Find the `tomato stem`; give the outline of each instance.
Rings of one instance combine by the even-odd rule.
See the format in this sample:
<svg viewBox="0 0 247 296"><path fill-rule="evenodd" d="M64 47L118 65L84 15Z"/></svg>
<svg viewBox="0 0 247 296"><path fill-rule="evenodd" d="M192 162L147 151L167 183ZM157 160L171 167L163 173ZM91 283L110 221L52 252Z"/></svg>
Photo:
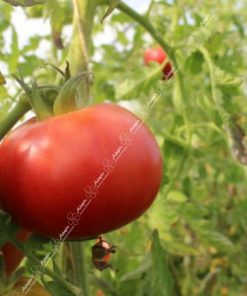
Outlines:
<svg viewBox="0 0 247 296"><path fill-rule="evenodd" d="M20 100L15 106L0 123L0 140L4 139L3 138L12 127L28 112L31 108L29 104L23 100Z"/></svg>
<svg viewBox="0 0 247 296"><path fill-rule="evenodd" d="M64 270L66 274L67 277L71 283L81 289L81 292L83 296L87 296L88 294L87 281L87 275L85 263L85 258L83 242L65 242L64 245L64 250L63 255L64 253L65 263Z"/></svg>
<svg viewBox="0 0 247 296"><path fill-rule="evenodd" d="M85 1L77 0L73 0L74 13L73 20L73 32L71 40L71 44L69 50L67 58L70 64L70 68L72 75L77 74L81 72L88 71L89 67L89 49L91 42L91 37L94 17L96 9L97 4L97 0L83 0ZM78 87L79 100L78 101L79 107L83 107L91 98L90 94L91 82L90 78L86 77L85 79Z"/></svg>
<svg viewBox="0 0 247 296"><path fill-rule="evenodd" d="M0 122L0 140L4 139L3 138L12 128L30 109L31 111L31 105L30 105L28 96L26 94L22 94L24 95L21 95L19 100L12 110L8 113L4 119ZM60 86L52 85L47 85L43 86L40 86L39 89L41 93L42 98L45 102L48 109L48 106L50 106L50 110L52 110L55 99L57 96L61 88Z"/></svg>

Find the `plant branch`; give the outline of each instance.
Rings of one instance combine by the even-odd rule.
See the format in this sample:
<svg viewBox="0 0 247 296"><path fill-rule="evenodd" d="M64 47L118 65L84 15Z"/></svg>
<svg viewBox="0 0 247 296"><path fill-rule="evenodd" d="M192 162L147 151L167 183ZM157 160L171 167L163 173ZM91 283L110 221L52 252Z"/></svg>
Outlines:
<svg viewBox="0 0 247 296"><path fill-rule="evenodd" d="M68 55L68 59L70 63L70 68L73 75L88 70L89 56L88 51L89 53L89 48L91 41L91 37L93 22L94 15L96 10L96 0L86 0L82 1L78 0L73 0L74 11L73 24L73 32L71 40L71 44Z"/></svg>
<svg viewBox="0 0 247 296"><path fill-rule="evenodd" d="M73 261L74 271L72 275L73 279L72 283L76 286L80 288L83 296L87 296L88 295L87 282L87 275L86 271L84 249L83 242L68 242L69 248L71 251L71 260Z"/></svg>
<svg viewBox="0 0 247 296"><path fill-rule="evenodd" d="M12 127L31 109L30 104L21 99L15 106L8 114L0 123L0 140L4 139L3 138Z"/></svg>
<svg viewBox="0 0 247 296"><path fill-rule="evenodd" d="M97 0L86 0L82 1L78 0L73 0L74 13L73 22L73 32L71 40L71 44L69 50L67 59L70 64L70 68L72 76L78 74L78 73L87 71L89 68L89 49L91 42L91 37L94 17L96 9L97 4ZM76 102L79 108L86 104L84 103L90 100L90 90L91 82L90 78L86 78L84 82L79 85L77 91L78 94Z"/></svg>

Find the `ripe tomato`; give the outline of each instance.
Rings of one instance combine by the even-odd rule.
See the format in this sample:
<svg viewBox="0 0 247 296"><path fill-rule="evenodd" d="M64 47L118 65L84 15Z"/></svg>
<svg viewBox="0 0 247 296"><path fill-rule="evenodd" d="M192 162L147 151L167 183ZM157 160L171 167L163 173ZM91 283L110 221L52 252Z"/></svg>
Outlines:
<svg viewBox="0 0 247 296"><path fill-rule="evenodd" d="M1 164L0 169L0 187L2 208L11 214L14 220L25 228L41 235L63 239L83 238L95 236L114 230L126 224L139 217L152 203L159 189L162 176L162 164L160 151L155 139L147 127L134 115L125 109L116 105L106 103L93 106L58 116L39 122L30 122L19 127L7 136L0 147Z"/></svg>
<svg viewBox="0 0 247 296"><path fill-rule="evenodd" d="M24 254L10 243L6 243L2 248L1 251L3 252L3 256L5 265L6 275L9 276L18 266L22 260L24 256ZM23 242L28 239L28 238L31 234L31 233L23 229L17 233L17 234L16 238L21 242Z"/></svg>
<svg viewBox="0 0 247 296"><path fill-rule="evenodd" d="M162 64L167 58L167 56L164 50L160 47L156 47L152 48L147 48L144 54L144 61L147 66L150 62L156 62L160 64ZM164 80L170 79L173 75L171 63L167 63L163 69L164 76L163 77Z"/></svg>
<svg viewBox="0 0 247 296"><path fill-rule="evenodd" d="M51 294L41 285L36 281L32 286L28 292L29 293L22 293L27 291L26 289L24 290L22 289L29 286L26 286L34 282L29 283L29 279L25 277L22 277L16 284L13 290L12 290L5 295L8 296L20 295L33 296L51 296Z"/></svg>

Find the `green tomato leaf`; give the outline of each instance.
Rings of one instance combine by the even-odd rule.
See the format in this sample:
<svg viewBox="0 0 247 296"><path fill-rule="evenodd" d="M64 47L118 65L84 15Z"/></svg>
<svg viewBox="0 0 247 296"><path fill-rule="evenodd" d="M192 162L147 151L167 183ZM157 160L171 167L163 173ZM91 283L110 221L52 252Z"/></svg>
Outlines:
<svg viewBox="0 0 247 296"><path fill-rule="evenodd" d="M228 86L231 87L238 87L242 84L243 80L242 78L233 76L232 74L228 73L220 68L216 66L214 66L216 81L217 86L220 87Z"/></svg>
<svg viewBox="0 0 247 296"><path fill-rule="evenodd" d="M133 280L140 279L144 273L148 272L148 269L149 271L152 265L152 263L151 256L149 255L145 257L144 258L144 259L138 267L134 270L125 274L120 280L121 281L129 281Z"/></svg>
<svg viewBox="0 0 247 296"><path fill-rule="evenodd" d="M160 242L158 230L153 231L152 257L152 266L150 272L150 280L151 286L152 296L172 296L173 294L173 279L171 273L170 273L167 261L167 255Z"/></svg>
<svg viewBox="0 0 247 296"><path fill-rule="evenodd" d="M197 229L197 232L200 238L206 245L213 246L218 249L222 251L230 252L234 250L234 244L224 235L216 231L214 231L211 229L199 229L201 228Z"/></svg>
<svg viewBox="0 0 247 296"><path fill-rule="evenodd" d="M177 203L183 203L187 201L187 196L183 193L179 191L170 191L167 197L167 200L170 201Z"/></svg>
<svg viewBox="0 0 247 296"><path fill-rule="evenodd" d="M194 51L186 61L185 65L185 69L193 74L197 74L201 72L202 71L203 61L204 61L203 56L199 51Z"/></svg>

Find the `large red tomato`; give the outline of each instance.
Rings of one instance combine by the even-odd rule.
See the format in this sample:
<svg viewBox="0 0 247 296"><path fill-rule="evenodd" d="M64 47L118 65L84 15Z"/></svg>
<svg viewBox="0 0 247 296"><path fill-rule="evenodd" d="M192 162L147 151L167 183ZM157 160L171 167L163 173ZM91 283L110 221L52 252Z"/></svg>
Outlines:
<svg viewBox="0 0 247 296"><path fill-rule="evenodd" d="M5 266L6 275L9 276L18 266L22 260L24 256L24 254L11 244L10 243L6 243L1 249L1 250L3 253L3 255ZM19 231L16 237L20 242L23 242L28 239L28 238L31 234L31 233L23 229Z"/></svg>
<svg viewBox="0 0 247 296"><path fill-rule="evenodd" d="M0 147L0 188L2 207L11 214L14 220L28 230L44 236L66 238L83 238L97 235L114 230L139 217L152 203L159 189L162 176L162 164L160 151L155 139L147 127L133 114L121 107L111 104L100 104L62 115L53 117L40 122L28 122L15 130L7 136Z"/></svg>
<svg viewBox="0 0 247 296"><path fill-rule="evenodd" d="M165 52L160 46L146 49L145 53L144 54L144 61L147 66L150 62L156 62L160 64L162 64L167 58L167 56ZM164 73L163 79L170 79L173 75L171 63L168 62L163 69L163 73Z"/></svg>

